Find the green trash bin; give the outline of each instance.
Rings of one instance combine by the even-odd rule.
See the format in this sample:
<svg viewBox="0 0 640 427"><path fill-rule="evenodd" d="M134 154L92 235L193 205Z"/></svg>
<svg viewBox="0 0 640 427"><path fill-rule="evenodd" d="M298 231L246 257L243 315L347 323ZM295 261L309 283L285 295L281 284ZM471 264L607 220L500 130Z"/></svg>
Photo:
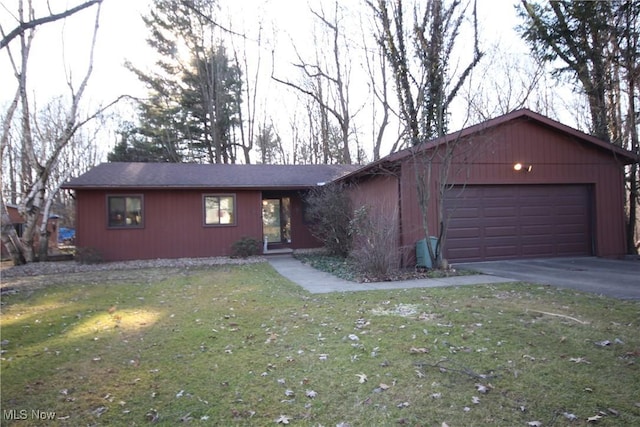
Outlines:
<svg viewBox="0 0 640 427"><path fill-rule="evenodd" d="M429 253L427 246L427 239L420 239L416 244L416 267L433 268L432 262ZM438 238L433 236L430 236L429 241L435 254Z"/></svg>

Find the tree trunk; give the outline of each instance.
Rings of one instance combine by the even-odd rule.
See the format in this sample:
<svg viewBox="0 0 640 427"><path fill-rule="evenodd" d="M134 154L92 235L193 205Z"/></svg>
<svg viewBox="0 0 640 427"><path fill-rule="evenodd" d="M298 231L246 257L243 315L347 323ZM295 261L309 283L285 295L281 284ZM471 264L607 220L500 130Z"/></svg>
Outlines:
<svg viewBox="0 0 640 427"><path fill-rule="evenodd" d="M21 242L12 223L3 199L1 197L0 200L1 228L2 226L1 239L2 243L9 253L14 265L21 265L26 263L21 246Z"/></svg>

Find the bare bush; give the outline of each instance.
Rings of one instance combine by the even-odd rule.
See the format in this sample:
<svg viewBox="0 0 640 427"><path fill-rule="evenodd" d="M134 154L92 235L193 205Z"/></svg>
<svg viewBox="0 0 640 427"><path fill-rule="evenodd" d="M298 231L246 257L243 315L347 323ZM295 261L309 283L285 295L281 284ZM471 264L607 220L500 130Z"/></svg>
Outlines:
<svg viewBox="0 0 640 427"><path fill-rule="evenodd" d="M346 184L338 183L332 183L327 185L316 187L308 194L305 200L307 205L306 217L311 222L310 228L313 235L321 241L330 253L344 257L349 254L352 246L352 237L350 231L350 225L352 212L351 207L351 202L346 190Z"/></svg>
<svg viewBox="0 0 640 427"><path fill-rule="evenodd" d="M353 242L353 248L350 255L362 269L366 276L376 280L386 280L390 278L391 274L400 268L401 258L401 252L398 248L397 212L394 211L390 216L382 211L373 209L368 206L362 206L355 210L350 226Z"/></svg>

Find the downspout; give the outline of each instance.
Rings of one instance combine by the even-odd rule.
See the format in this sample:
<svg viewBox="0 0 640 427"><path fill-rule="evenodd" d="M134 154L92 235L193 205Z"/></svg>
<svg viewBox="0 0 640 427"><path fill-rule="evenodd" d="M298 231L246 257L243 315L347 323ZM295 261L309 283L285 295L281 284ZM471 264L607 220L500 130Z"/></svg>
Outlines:
<svg viewBox="0 0 640 427"><path fill-rule="evenodd" d="M402 165L400 165L400 169L398 173L396 173L397 182L398 202L398 233L399 245L398 249L401 250L400 258L401 262L401 266L405 266L406 261L405 258L405 251L401 249L404 248L403 220L402 209Z"/></svg>

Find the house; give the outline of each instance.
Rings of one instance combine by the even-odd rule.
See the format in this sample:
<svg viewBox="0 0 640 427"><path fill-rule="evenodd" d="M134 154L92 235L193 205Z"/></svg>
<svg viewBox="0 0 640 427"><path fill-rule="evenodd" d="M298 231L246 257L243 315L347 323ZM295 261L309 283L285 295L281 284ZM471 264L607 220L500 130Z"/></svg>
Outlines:
<svg viewBox="0 0 640 427"><path fill-rule="evenodd" d="M426 214L431 233L437 236L440 217L447 223L443 257L450 262L468 262L490 260L570 256L622 257L625 253L624 166L638 162L638 157L634 154L528 110L522 109L428 142L419 147L395 153L343 177L345 181L358 182L357 190L354 194L356 206L369 204L383 210L388 217L394 217L399 231L399 247L414 248L417 241L425 237L421 210L418 203L417 174L424 173L431 159L430 200ZM451 158L448 169L442 165L446 158ZM446 156L446 150L452 150L451 156Z"/></svg>
<svg viewBox="0 0 640 427"><path fill-rule="evenodd" d="M423 173L428 167L424 159L431 159L431 195L426 216L432 230L437 231L439 206L443 208L448 226L443 255L451 262L519 258L588 255L619 257L625 254L623 166L639 161L633 154L528 110L519 110L413 148L398 152L363 167L336 165L210 165L154 163L105 163L64 184L62 188L74 191L77 205L76 245L98 250L106 260L223 256L230 255L233 243L244 237L267 239L269 248L306 248L319 246L304 218L304 196L313 187L334 181L354 183L353 200L355 207L369 205L388 218L398 231L398 248L410 248L405 264L415 262L411 250L424 235L422 214L417 197L416 173ZM448 171L443 175L442 153L455 146Z"/></svg>
<svg viewBox="0 0 640 427"><path fill-rule="evenodd" d="M356 166L332 165L267 165L148 163L102 163L84 174L64 184L62 188L74 190L76 202L76 246L97 250L104 260L117 260L225 256L232 255L232 244L248 236L261 242L266 238L269 249L288 248L292 249L316 247L321 244L312 236L304 217L303 206L304 196L310 188L332 181L356 169Z"/></svg>

